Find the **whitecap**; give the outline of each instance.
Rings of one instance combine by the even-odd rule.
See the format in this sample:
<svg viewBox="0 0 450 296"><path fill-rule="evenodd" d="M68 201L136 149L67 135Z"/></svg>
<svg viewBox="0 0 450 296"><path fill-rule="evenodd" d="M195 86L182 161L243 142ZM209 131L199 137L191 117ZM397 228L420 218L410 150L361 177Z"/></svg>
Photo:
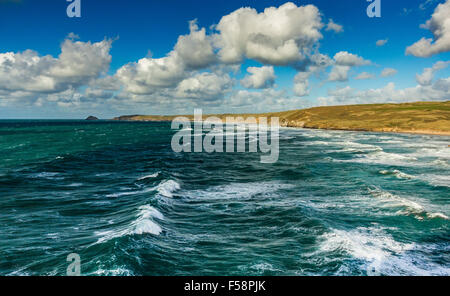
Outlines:
<svg viewBox="0 0 450 296"><path fill-rule="evenodd" d="M128 269L124 267L116 267L118 268L109 269L105 269L101 268L92 273L95 275L104 276L132 276L133 274L133 272Z"/></svg>
<svg viewBox="0 0 450 296"><path fill-rule="evenodd" d="M382 170L378 173L385 175L392 175L399 179L413 179L416 177L402 172L399 170L391 170L393 171L387 170Z"/></svg>
<svg viewBox="0 0 450 296"><path fill-rule="evenodd" d="M157 172L155 173L141 177L136 180L141 181L146 179L153 178L154 178L158 177L159 173L160 172Z"/></svg>
<svg viewBox="0 0 450 296"><path fill-rule="evenodd" d="M419 176L420 179L434 186L450 187L450 175L446 175L428 174L423 174Z"/></svg>
<svg viewBox="0 0 450 296"><path fill-rule="evenodd" d="M430 211L426 210L424 206L415 201L398 196L386 191L382 190L378 187L368 188L369 193L376 198L382 203L382 207L389 208L402 208L395 212L396 215L404 215L408 216L412 215L419 220L423 220L426 218L437 218L448 219L448 217L441 213L434 213Z"/></svg>
<svg viewBox="0 0 450 296"><path fill-rule="evenodd" d="M430 245L418 245L415 243L407 243L396 241L391 235L386 232L387 228L375 227L359 227L352 230L344 230L332 229L321 237L318 251L314 252L310 255L319 255L325 257L335 256L335 253L340 253L344 252L352 257L362 261L360 268L367 271L367 275L450 275L450 269L434 262L425 256L420 255L421 251L435 247ZM341 269L340 273L345 273Z"/></svg>
<svg viewBox="0 0 450 296"><path fill-rule="evenodd" d="M138 235L147 234L159 235L162 231L162 229L154 220L155 218L163 221L164 217L156 208L149 205L145 205L140 207L136 219L132 223L127 226L112 230L103 231L99 231L95 232L95 235L100 237L96 243L102 243L110 240L116 238L134 234Z"/></svg>
<svg viewBox="0 0 450 296"><path fill-rule="evenodd" d="M347 160L334 160L337 162L349 162L371 164L393 165L408 166L412 165L417 164L417 158L407 155L394 153L390 153L382 151L376 151L368 153L362 156Z"/></svg>
<svg viewBox="0 0 450 296"><path fill-rule="evenodd" d="M290 188L294 185L280 183L276 182L253 182L251 183L236 183L224 185L214 186L208 188L204 190L194 190L188 191L183 193L183 195L190 198L211 200L212 199L224 199L237 198L246 199L254 197L256 195L271 194L281 189Z"/></svg>
<svg viewBox="0 0 450 296"><path fill-rule="evenodd" d="M171 198L173 197L173 193L178 190L180 189L180 184L173 180L168 180L159 184L156 188L156 189L160 195Z"/></svg>

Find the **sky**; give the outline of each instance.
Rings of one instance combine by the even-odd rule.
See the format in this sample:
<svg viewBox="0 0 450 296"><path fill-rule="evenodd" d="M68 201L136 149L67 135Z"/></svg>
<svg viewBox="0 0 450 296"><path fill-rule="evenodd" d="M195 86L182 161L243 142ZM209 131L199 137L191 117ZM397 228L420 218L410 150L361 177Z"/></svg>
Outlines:
<svg viewBox="0 0 450 296"><path fill-rule="evenodd" d="M80 0L81 17L69 17L66 10L72 2L64 0L0 0L0 118L83 118L89 115L105 118L128 114L192 114L195 108L202 108L204 113L269 112L330 105L425 101L441 101L450 99L450 0L380 0L380 17L368 17L367 7L373 3L363 0L325 1L223 0L147 0Z"/></svg>

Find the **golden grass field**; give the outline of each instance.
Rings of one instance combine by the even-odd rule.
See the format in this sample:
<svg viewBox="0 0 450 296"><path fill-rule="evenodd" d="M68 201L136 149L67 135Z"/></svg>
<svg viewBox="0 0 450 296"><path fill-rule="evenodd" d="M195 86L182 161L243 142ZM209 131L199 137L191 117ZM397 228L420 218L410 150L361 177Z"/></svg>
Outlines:
<svg viewBox="0 0 450 296"><path fill-rule="evenodd" d="M318 129L347 130L383 132L394 132L427 134L450 135L450 101L444 102L421 102L397 104L373 104L318 107L307 109L287 111L271 113L249 114L225 114L203 115L203 119L209 116L216 116L223 120L227 117L243 117L244 119L250 117L278 117L281 126L286 127L296 127ZM131 115L114 118L116 120L143 121L172 121L177 116ZM182 115L192 120L193 115Z"/></svg>

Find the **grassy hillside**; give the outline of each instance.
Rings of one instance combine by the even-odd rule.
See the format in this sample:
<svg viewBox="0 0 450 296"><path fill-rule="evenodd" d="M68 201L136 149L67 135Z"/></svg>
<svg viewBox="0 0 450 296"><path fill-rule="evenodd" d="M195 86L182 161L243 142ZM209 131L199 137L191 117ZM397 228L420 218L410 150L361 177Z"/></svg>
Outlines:
<svg viewBox="0 0 450 296"><path fill-rule="evenodd" d="M450 135L450 101L445 102L424 102L397 104L380 104L321 107L272 113L252 114L227 114L213 115L223 119L228 116L241 116L245 118L249 116L254 116L279 117L281 126L290 127L297 127L321 129L350 130L372 131L383 132L399 132L433 134ZM115 118L115 120L150 121L171 121L175 116L155 116L133 115ZM185 116L192 119L192 115Z"/></svg>

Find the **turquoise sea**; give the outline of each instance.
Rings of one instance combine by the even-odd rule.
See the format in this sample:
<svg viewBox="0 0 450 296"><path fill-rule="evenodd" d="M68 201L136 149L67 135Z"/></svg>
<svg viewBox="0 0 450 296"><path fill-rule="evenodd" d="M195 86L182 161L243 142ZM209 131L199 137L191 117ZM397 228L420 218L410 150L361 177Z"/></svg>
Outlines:
<svg viewBox="0 0 450 296"><path fill-rule="evenodd" d="M170 123L58 121L0 121L0 275L65 275L68 266L67 257L72 252L80 255L82 275L450 275L450 137L295 129L280 129L280 160L273 164L260 163L259 153L174 153L170 145L173 133Z"/></svg>

